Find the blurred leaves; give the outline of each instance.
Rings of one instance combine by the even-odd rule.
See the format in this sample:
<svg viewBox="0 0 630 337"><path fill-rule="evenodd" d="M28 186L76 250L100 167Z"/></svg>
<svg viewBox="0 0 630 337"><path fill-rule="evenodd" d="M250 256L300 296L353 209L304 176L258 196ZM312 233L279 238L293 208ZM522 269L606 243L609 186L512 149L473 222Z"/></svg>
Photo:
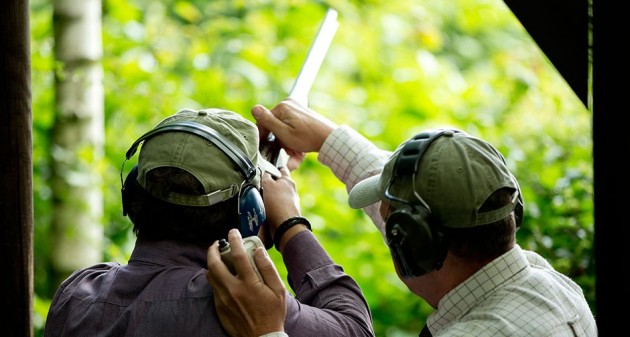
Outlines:
<svg viewBox="0 0 630 337"><path fill-rule="evenodd" d="M107 0L103 2L103 31L106 102L106 166L103 170L105 205L104 234L109 243L102 258L125 263L134 245L130 222L122 216L120 201L121 167L125 152L135 139L162 119L182 108L221 107L235 111L252 120L249 108L258 103L271 107L286 96L302 64L328 5L338 9L340 26L309 97L312 108L338 123L350 125L383 148L393 150L400 143L423 129L449 125L491 141L502 151L521 186L525 200L525 221L517 236L520 246L538 251L560 271L580 282L594 310L593 198L591 116L501 0L414 1L410 0L330 1L282 0L201 1L165 0ZM303 214L312 221L314 233L337 262L359 282L371 306L377 336L416 336L432 309L422 300L411 294L395 274L386 245L368 218L360 212L348 208L346 188L318 161L316 154L310 154L301 168L293 173L300 192ZM50 170L45 154L54 108L51 9L47 0L32 0L31 9L34 147L35 245L35 282L37 318L45 317L48 303L56 286L48 277L49 187L46 180ZM270 253L285 276L280 255L274 250ZM134 159L122 170L123 177L133 165Z"/></svg>

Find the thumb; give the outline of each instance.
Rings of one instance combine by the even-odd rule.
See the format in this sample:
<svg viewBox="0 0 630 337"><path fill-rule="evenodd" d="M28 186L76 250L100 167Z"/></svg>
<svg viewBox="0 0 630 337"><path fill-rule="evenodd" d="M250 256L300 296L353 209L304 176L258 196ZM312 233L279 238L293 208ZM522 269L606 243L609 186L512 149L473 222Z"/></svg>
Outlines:
<svg viewBox="0 0 630 337"><path fill-rule="evenodd" d="M252 115L256 121L258 127L261 135L266 135L270 132L277 134L282 132L282 127L283 123L268 109L261 105L255 105L251 111Z"/></svg>
<svg viewBox="0 0 630 337"><path fill-rule="evenodd" d="M252 116L255 118L256 122L262 126L266 126L266 123L269 123L269 120L275 118L272 113L268 109L263 106L259 104L256 104L251 110Z"/></svg>
<svg viewBox="0 0 630 337"><path fill-rule="evenodd" d="M261 139L266 139L269 133L269 129L266 125L266 121L274 118L270 111L261 105L255 105L251 110L252 115L256 121L256 124L259 130L259 134Z"/></svg>

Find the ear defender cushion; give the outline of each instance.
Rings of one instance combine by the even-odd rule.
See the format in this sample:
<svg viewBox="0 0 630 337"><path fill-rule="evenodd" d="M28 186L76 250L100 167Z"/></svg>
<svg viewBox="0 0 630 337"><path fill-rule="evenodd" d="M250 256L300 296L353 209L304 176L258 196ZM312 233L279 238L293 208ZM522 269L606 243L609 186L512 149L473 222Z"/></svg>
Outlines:
<svg viewBox="0 0 630 337"><path fill-rule="evenodd" d="M242 237L245 237L257 235L261 225L265 222L266 218L265 208L262 197L258 189L252 185L245 185L240 195L239 206L240 230Z"/></svg>
<svg viewBox="0 0 630 337"><path fill-rule="evenodd" d="M386 239L392 256L398 267L400 274L406 278L423 275L435 269L439 269L444 258L443 253L445 246L443 242L443 234L436 230L436 226L431 226L428 211L422 207L418 208L403 207L390 215L387 220L386 225Z"/></svg>

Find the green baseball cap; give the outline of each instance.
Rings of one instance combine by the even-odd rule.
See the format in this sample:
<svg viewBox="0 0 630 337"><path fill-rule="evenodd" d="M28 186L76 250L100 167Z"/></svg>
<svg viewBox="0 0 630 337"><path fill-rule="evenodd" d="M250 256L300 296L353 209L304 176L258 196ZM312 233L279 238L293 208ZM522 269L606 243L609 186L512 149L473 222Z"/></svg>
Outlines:
<svg viewBox="0 0 630 337"><path fill-rule="evenodd" d="M268 172L277 177L281 175L278 168L264 159L259 152L259 134L256 125L235 112L214 108L199 110L181 110L163 120L144 136L152 134L145 139L139 154L137 182L148 192L165 201L176 204L194 206L209 206L228 199L238 194L244 184L250 184L260 188L262 172ZM187 171L198 179L204 187L205 195L186 195L174 192L158 195L146 185L146 176L149 171L161 167L175 167ZM253 173L249 180L245 176L243 163L248 163ZM235 158L240 159L241 165ZM219 138L218 143L213 140Z"/></svg>
<svg viewBox="0 0 630 337"><path fill-rule="evenodd" d="M365 179L352 188L349 194L349 205L356 209L365 207L383 200L389 200L395 208L401 200L415 204L423 203L439 223L446 227L459 228L472 227L491 223L507 217L514 209L520 192L517 181L508 169L504 158L500 152L487 142L457 130L439 129L422 133L400 145L385 165L381 174ZM480 207L493 192L505 187L516 189L512 202L496 210L479 212ZM417 160L418 148L420 152L420 160L414 164L413 173L401 175L399 171L394 177L394 168L400 156L406 156L405 151L412 152L412 158ZM406 144L414 140L419 146L412 146L411 151L407 148L403 151ZM391 196L398 200L391 201ZM386 197L386 191L390 197Z"/></svg>

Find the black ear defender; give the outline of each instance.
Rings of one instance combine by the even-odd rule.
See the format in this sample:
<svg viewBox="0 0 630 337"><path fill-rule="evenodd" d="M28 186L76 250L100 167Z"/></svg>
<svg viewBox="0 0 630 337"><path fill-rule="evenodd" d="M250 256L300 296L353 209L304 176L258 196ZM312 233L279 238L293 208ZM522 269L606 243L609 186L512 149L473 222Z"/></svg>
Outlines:
<svg viewBox="0 0 630 337"><path fill-rule="evenodd" d="M391 254L397 265L400 273L403 277L408 278L424 275L434 269L439 269L446 255L446 246L444 243L443 233L438 230L438 226L431 224L431 216L427 209L423 206L415 206L409 205L397 210L389 216L386 225L386 238Z"/></svg>
<svg viewBox="0 0 630 337"><path fill-rule="evenodd" d="M392 256L397 265L400 274L405 278L409 278L423 275L435 269L440 269L446 256L447 248L446 241L438 223L431 215L431 211L429 207L419 195L415 194L417 200L411 201L394 196L390 193L390 189L398 177L415 177L422 155L434 140L447 133L457 133L461 131L446 129L436 129L419 133L403 145L394 165L392 177L385 191L385 198L403 204L388 216L385 225L386 240Z"/></svg>
<svg viewBox="0 0 630 337"><path fill-rule="evenodd" d="M217 147L224 153L234 162L241 173L244 180L240 188L238 195L239 212L238 217L239 227L242 237L257 235L261 225L266 221L266 215L263 200L260 191L251 183L256 176L257 168L241 150L230 142L217 131L205 125L193 122L183 121L158 127L144 134L133 143L127 152L121 171L121 182L122 186L121 190L122 198L123 215L126 216L129 205L129 198L126 191L130 189L131 184L136 184L138 188L141 188L136 181L138 173L137 164L131 169L123 183L123 174L125 162L131 158L136 152L141 143L157 135L168 132L184 132L196 135L208 141Z"/></svg>

